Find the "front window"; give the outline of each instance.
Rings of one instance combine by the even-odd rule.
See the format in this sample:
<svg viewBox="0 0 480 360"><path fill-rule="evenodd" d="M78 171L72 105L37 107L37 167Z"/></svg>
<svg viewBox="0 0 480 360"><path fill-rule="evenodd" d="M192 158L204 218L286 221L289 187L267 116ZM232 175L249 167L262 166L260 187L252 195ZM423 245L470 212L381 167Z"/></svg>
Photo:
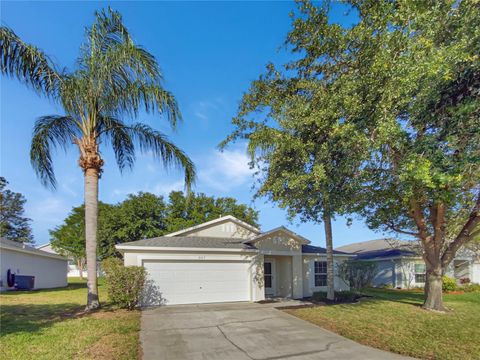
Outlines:
<svg viewBox="0 0 480 360"><path fill-rule="evenodd" d="M264 277L265 287L268 288L272 288L272 263L268 262L265 262L264 265Z"/></svg>
<svg viewBox="0 0 480 360"><path fill-rule="evenodd" d="M314 264L314 275L315 287L320 287L327 286L327 262L323 261L315 261Z"/></svg>
<svg viewBox="0 0 480 360"><path fill-rule="evenodd" d="M418 283L425 283L426 276L425 273L425 268L426 268L425 264L415 264L415 282Z"/></svg>

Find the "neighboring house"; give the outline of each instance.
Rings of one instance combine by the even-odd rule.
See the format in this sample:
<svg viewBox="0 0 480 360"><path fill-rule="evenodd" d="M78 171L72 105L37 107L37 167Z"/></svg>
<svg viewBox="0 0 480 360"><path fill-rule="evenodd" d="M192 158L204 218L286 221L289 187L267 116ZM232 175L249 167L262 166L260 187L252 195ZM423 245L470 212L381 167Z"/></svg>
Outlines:
<svg viewBox="0 0 480 360"><path fill-rule="evenodd" d="M124 265L136 265L145 267L153 284L152 291L148 291L144 304L179 304L248 301L260 301L268 297L301 298L311 296L314 291L326 291L326 252L324 248L309 245L310 241L284 227L264 232L232 216L226 216L157 238L147 239L116 245L117 249L124 255ZM334 259L336 264L349 259L351 255L335 250ZM336 275L335 280L336 291L348 290L348 286Z"/></svg>
<svg viewBox="0 0 480 360"><path fill-rule="evenodd" d="M404 241L393 239L380 239L350 244L336 248L337 250L356 255L356 259L376 262L378 273L373 282L373 286L383 286L387 285L397 288L423 287L425 283L425 263L421 256L421 249L416 241ZM446 275L455 278L459 284L461 279L468 279L472 282L476 283L480 283L480 259L467 250L460 250L457 255L448 268Z"/></svg>
<svg viewBox="0 0 480 360"><path fill-rule="evenodd" d="M81 270L75 260L71 259L68 259L68 272L67 276L70 277L81 277L81 275L85 277L87 276L86 269ZM37 247L37 249L45 251L54 254L59 254L52 248L51 243L48 243ZM97 262L97 275L100 276L104 274L101 270L100 266L100 262Z"/></svg>
<svg viewBox="0 0 480 360"><path fill-rule="evenodd" d="M13 274L34 276L34 289L51 288L62 287L67 286L67 259L58 255L43 251L30 246L3 238L0 238L0 262L1 266L0 283L0 289L5 290L10 289L7 280L7 275L8 269Z"/></svg>

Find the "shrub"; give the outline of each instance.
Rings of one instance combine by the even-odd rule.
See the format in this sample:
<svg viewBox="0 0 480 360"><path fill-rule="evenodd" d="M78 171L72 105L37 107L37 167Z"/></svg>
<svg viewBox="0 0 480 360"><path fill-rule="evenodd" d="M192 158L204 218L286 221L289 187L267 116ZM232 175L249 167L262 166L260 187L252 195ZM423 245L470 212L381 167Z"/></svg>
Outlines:
<svg viewBox="0 0 480 360"><path fill-rule="evenodd" d="M139 304L146 281L146 272L143 267L135 266L129 266L125 267L120 259L116 258L108 258L102 262L102 267L105 273L106 285L109 298L111 302L129 310L133 310Z"/></svg>
<svg viewBox="0 0 480 360"><path fill-rule="evenodd" d="M358 293L350 291L342 291L338 292L335 292L335 296L334 303L352 302L356 301L358 298L362 297L362 295ZM315 301L328 302L331 301L327 299L327 293L325 292L314 292L312 296L312 300Z"/></svg>
<svg viewBox="0 0 480 360"><path fill-rule="evenodd" d="M371 261L362 261L350 260L342 263L337 266L338 272L341 279L352 288L358 290L362 289L371 285L373 279L377 274L378 272L376 263Z"/></svg>
<svg viewBox="0 0 480 360"><path fill-rule="evenodd" d="M480 284L476 284L470 283L471 284L464 285L462 288L463 291L468 293L475 292L480 292Z"/></svg>
<svg viewBox="0 0 480 360"><path fill-rule="evenodd" d="M445 292L455 291L457 287L456 282L456 280L452 278L447 276L443 276L442 279L443 284L442 285L442 290Z"/></svg>
<svg viewBox="0 0 480 360"><path fill-rule="evenodd" d="M460 284L465 285L470 283L472 281L467 277L462 278L460 280Z"/></svg>

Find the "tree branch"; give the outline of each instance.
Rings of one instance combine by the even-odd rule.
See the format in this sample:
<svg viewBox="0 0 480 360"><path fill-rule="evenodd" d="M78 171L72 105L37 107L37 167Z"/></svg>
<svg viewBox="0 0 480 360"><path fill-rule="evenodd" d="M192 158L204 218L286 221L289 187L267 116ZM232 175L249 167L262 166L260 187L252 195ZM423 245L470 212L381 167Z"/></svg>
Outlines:
<svg viewBox="0 0 480 360"><path fill-rule="evenodd" d="M440 202L434 202L430 208L430 214L431 222L433 226L434 233L433 234L433 247L435 252L435 256L438 257L443 246L444 237L445 229L445 218L446 208L444 203Z"/></svg>
<svg viewBox="0 0 480 360"><path fill-rule="evenodd" d="M388 224L387 223L387 227L394 231L399 233L408 235L416 237L419 237L420 235L420 233L418 232L414 232L400 229L400 228L396 226L392 223Z"/></svg>
<svg viewBox="0 0 480 360"><path fill-rule="evenodd" d="M480 232L477 227L480 223L480 193L479 193L475 204L471 212L467 221L457 236L449 245L445 251L442 257L442 263L444 266L450 263L454 257L459 248L465 244L472 239L474 235Z"/></svg>
<svg viewBox="0 0 480 360"><path fill-rule="evenodd" d="M410 213L417 226L419 230L419 237L423 245L424 251L424 260L431 266L437 263L439 259L436 257L434 245L432 241L432 237L429 233L421 206L418 201L411 197L410 202Z"/></svg>

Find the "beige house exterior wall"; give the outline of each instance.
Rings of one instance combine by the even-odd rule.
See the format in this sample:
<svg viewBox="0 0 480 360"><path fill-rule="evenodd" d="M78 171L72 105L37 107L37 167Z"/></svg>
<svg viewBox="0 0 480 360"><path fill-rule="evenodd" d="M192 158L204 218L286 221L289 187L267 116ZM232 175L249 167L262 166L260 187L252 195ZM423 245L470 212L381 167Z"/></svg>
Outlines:
<svg viewBox="0 0 480 360"><path fill-rule="evenodd" d="M208 227L195 230L182 234L182 236L191 236L206 237L235 238L246 239L250 238L256 234L250 230L232 221L226 220L226 221L219 223L213 225Z"/></svg>
<svg viewBox="0 0 480 360"><path fill-rule="evenodd" d="M187 249L186 247L185 251L139 250L130 250L124 253L124 266L143 266L143 261L179 261L183 262L188 261L202 262L221 261L247 262L249 266L251 284L250 291L250 301L260 301L265 299L263 277L263 263L264 259L263 254L244 252L223 252L219 251L212 252L199 249Z"/></svg>
<svg viewBox="0 0 480 360"><path fill-rule="evenodd" d="M301 254L301 247L302 243L298 240L281 233L274 234L264 237L255 242L255 246L261 251L274 254L276 251L287 252L297 254Z"/></svg>
<svg viewBox="0 0 480 360"><path fill-rule="evenodd" d="M314 278L313 271L314 267L313 263L316 261L326 261L326 255L308 255L304 254L303 259L303 273L302 277L303 281L303 297L307 297L311 296L315 292L320 292L318 291L326 292L328 287L315 287L314 282ZM342 262L348 259L348 257L335 257L334 262L334 272L335 270L334 285L335 291L345 291L349 290L349 286L337 275L336 267Z"/></svg>
<svg viewBox="0 0 480 360"><path fill-rule="evenodd" d="M301 298L312 295L313 291L326 291L326 287L314 287L312 270L314 261L326 261L326 255L302 254L302 244L307 244L307 240L283 228L258 236L255 229L249 229L234 221L228 219L224 221L218 221L213 224L207 224L179 233L178 236L227 237L242 239L253 239L252 243L258 250L253 251L236 249L229 250L225 249L179 248L167 248L163 249L159 247L141 248L129 248L124 251L124 264L127 266L131 265L142 266L144 261L193 262L208 262L217 261L234 262L241 261L249 264L250 288L250 301L260 301L265 299L264 274L264 262L270 260L274 262L274 297ZM335 288L338 291L350 289L341 279L335 276ZM336 265L341 262L347 260L349 256L338 256L334 259ZM177 236L175 232L171 236Z"/></svg>

